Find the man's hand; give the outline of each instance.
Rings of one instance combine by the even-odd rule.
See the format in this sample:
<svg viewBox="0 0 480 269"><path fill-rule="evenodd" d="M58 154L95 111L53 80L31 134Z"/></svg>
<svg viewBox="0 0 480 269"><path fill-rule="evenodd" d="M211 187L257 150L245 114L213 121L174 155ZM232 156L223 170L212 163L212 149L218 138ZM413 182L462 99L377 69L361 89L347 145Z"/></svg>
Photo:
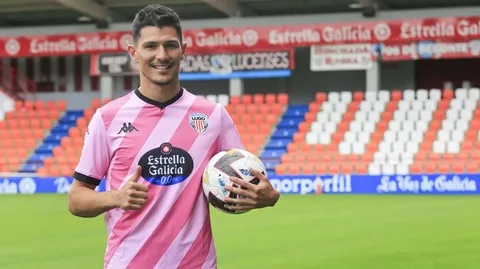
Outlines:
<svg viewBox="0 0 480 269"><path fill-rule="evenodd" d="M235 199L227 197L225 200L226 202L234 205L229 206L229 209L236 210L248 210L258 208L270 207L274 206L280 197L280 193L274 189L272 185L264 174L250 168L249 170L255 177L259 179L259 184L257 185L251 183L241 179L235 177L231 177L230 180L241 187L236 188L231 186L225 186L226 190L246 198L239 198Z"/></svg>
<svg viewBox="0 0 480 269"><path fill-rule="evenodd" d="M141 167L137 165L135 172L131 178L125 183L123 187L118 190L115 196L117 203L118 207L124 210L140 210L145 203L148 197L148 187L137 182L141 175Z"/></svg>

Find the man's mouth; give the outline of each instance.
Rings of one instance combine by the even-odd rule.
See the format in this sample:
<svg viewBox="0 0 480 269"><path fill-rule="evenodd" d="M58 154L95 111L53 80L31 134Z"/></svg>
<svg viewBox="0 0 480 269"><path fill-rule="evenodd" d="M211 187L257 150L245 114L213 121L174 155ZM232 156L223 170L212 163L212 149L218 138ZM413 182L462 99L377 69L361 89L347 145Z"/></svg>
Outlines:
<svg viewBox="0 0 480 269"><path fill-rule="evenodd" d="M151 64L150 66L156 69L161 70L166 70L172 67L174 65L172 64Z"/></svg>

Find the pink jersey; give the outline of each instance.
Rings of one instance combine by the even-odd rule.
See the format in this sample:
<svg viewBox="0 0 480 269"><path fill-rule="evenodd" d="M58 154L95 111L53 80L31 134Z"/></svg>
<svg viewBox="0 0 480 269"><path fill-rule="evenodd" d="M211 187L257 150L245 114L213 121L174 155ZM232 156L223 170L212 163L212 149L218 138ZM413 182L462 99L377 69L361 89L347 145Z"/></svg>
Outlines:
<svg viewBox="0 0 480 269"><path fill-rule="evenodd" d="M243 148L242 142L230 116L223 106L198 97L183 89L180 93L167 103L159 103L145 97L137 90L104 106L97 111L88 126L82 156L73 176L78 180L97 185L105 177L107 191L119 189L133 173L138 164L142 166L142 177L137 181L149 187L147 204L139 211L127 211L115 209L105 213L105 218L108 235L108 242L105 255L104 268L115 269L186 268L184 269L216 268L216 254L210 222L209 205L202 191L202 175L204 168L211 157L220 151L235 148Z"/></svg>

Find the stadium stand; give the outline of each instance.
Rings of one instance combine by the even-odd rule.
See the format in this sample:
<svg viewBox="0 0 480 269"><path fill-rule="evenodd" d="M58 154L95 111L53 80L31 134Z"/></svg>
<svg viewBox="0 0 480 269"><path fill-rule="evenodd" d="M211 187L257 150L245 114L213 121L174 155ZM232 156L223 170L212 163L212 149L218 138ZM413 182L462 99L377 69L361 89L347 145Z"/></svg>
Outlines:
<svg viewBox="0 0 480 269"><path fill-rule="evenodd" d="M376 175L477 172L480 158L479 144L480 116L480 88L444 89L413 89L372 92L318 92L310 105L289 105L288 94L247 94L239 96L209 95L203 97L225 106L232 118L247 149L262 158L269 172L280 175L291 174L313 175L318 174L367 174ZM83 139L88 123L96 109L109 101L102 102L98 99L93 100L90 107L82 111L66 111L66 100L45 102L39 101L17 101L10 103L0 96L2 107L0 126L0 144L5 150L0 160L1 172L37 173L43 176L69 176L77 163L83 144Z"/></svg>

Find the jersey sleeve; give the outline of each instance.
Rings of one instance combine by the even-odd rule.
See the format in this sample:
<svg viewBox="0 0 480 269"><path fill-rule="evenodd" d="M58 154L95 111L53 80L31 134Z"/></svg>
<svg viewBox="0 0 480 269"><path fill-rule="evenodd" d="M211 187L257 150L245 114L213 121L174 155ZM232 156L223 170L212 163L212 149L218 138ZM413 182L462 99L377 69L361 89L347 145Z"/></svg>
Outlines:
<svg viewBox="0 0 480 269"><path fill-rule="evenodd" d="M85 135L83 148L79 162L74 172L73 178L86 183L98 186L103 178L107 173L110 162L110 149L107 137L105 126L99 109L93 116L89 124Z"/></svg>
<svg viewBox="0 0 480 269"><path fill-rule="evenodd" d="M227 110L221 104L221 126L219 144L219 151L226 151L234 148L241 149L245 149L237 129L234 123Z"/></svg>

